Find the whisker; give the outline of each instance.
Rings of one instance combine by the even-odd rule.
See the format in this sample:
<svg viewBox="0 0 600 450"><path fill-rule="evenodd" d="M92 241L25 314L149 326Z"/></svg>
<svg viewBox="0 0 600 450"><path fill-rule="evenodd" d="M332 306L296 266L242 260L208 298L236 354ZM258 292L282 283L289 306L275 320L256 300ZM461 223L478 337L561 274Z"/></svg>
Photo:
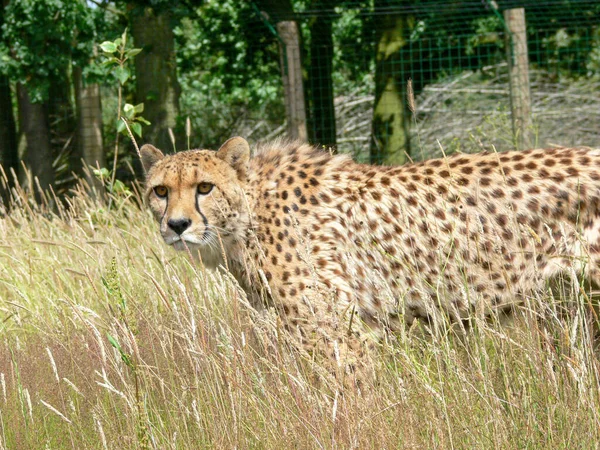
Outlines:
<svg viewBox="0 0 600 450"><path fill-rule="evenodd" d="M221 232L221 234L225 234L226 235L230 233L229 231L224 228L214 225L210 224L207 227L207 229L211 230L215 230Z"/></svg>

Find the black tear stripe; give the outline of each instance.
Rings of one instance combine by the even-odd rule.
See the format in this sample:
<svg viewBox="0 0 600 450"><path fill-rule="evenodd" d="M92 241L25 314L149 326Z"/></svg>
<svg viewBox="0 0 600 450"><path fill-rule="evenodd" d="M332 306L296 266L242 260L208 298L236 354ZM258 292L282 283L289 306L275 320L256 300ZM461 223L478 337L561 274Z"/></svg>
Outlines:
<svg viewBox="0 0 600 450"><path fill-rule="evenodd" d="M166 206L164 210L160 220L160 224L162 225L164 218L168 209L169 202L169 198L167 195L166 200Z"/></svg>
<svg viewBox="0 0 600 450"><path fill-rule="evenodd" d="M201 211L199 207L198 201L199 195L196 195L196 197L195 206L197 211L201 216L206 229L208 228L208 221L206 217Z"/></svg>

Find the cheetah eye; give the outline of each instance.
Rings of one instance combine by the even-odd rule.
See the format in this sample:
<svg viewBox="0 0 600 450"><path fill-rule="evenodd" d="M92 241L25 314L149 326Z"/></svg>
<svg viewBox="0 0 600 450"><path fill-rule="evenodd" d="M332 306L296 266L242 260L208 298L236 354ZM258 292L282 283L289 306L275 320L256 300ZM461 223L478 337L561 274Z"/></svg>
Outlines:
<svg viewBox="0 0 600 450"><path fill-rule="evenodd" d="M213 184L204 182L199 184L197 190L198 194L202 195L206 195L211 192L211 191L214 186Z"/></svg>
<svg viewBox="0 0 600 450"><path fill-rule="evenodd" d="M154 187L154 193L160 198L166 198L168 194L168 189L164 186L158 186Z"/></svg>

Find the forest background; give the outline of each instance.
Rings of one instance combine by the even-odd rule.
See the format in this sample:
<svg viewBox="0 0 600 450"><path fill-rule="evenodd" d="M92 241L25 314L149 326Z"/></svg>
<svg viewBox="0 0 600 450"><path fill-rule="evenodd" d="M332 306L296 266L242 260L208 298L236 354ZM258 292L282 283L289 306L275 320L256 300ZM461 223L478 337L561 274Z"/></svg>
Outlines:
<svg viewBox="0 0 600 450"><path fill-rule="evenodd" d="M297 0L244 2L232 0L203 2L154 0L146 1L4 0L0 16L0 158L5 171L23 175L23 162L39 180L40 187L65 193L86 165L98 168L118 166L118 178L130 179L139 166L129 138L123 139L119 156L118 133L127 133L120 117L127 118L139 142L151 142L165 150L192 148L216 148L230 136L239 134L253 142L287 134L282 75L287 69L278 22L293 21L298 27L307 140L354 154L361 161L394 164L437 154L441 145L447 152L480 150L495 145L499 151L515 146L507 127L510 110L507 83L505 27L502 9L525 6L527 17L536 145L593 144L598 141L600 53L599 3L579 0L517 1ZM406 91L409 78L418 106L410 112Z"/></svg>

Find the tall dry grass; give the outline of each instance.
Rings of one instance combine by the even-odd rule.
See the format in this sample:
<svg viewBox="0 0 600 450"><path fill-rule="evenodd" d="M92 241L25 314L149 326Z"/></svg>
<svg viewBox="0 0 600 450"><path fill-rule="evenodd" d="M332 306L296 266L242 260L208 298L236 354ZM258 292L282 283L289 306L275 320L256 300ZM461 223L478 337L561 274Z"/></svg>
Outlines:
<svg viewBox="0 0 600 450"><path fill-rule="evenodd" d="M597 354L594 350L587 297L571 282L564 282L553 296L545 292L527 300L509 326L477 321L473 332L463 337L447 332L431 337L413 331L390 337L374 358L379 384L359 393L339 388L333 381L312 382L320 364L297 354L286 342L274 314L253 312L228 277L205 269L163 245L152 218L135 194L114 196L111 209L80 186L65 205L39 206L19 187L13 193L13 208L0 217L0 449L73 448L78 449L195 448L596 448L600 439L600 405Z"/></svg>

